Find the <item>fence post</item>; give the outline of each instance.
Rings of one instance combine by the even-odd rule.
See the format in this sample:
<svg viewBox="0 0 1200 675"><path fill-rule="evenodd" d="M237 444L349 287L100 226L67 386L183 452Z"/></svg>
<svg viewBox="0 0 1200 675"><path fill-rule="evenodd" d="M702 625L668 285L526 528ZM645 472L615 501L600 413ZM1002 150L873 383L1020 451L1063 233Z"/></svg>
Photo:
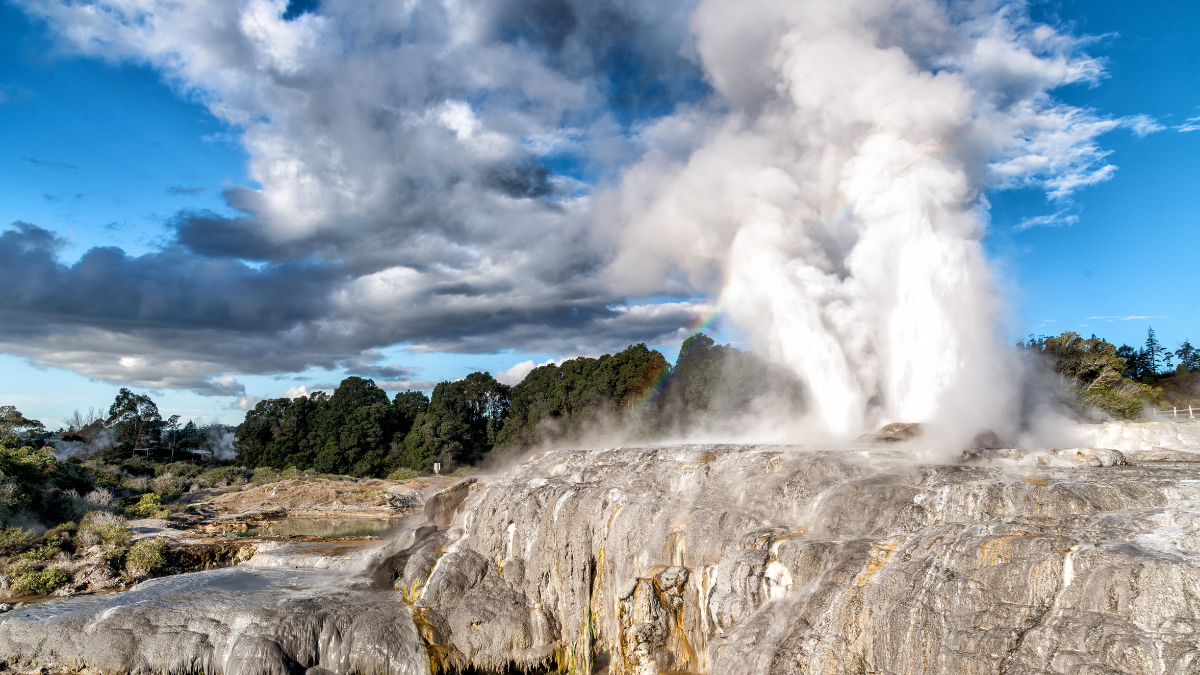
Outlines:
<svg viewBox="0 0 1200 675"><path fill-rule="evenodd" d="M1192 408L1192 404L1189 404L1189 419L1195 419Z"/></svg>

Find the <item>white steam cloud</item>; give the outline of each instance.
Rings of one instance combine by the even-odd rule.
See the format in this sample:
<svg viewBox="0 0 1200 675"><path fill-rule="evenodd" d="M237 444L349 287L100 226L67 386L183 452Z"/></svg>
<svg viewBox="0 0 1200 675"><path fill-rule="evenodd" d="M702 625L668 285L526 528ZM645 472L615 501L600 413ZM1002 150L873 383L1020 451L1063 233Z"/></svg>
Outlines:
<svg viewBox="0 0 1200 675"><path fill-rule="evenodd" d="M1121 123L1052 101L1047 92L1057 86L1100 78L1101 65L1078 51L1080 43L1047 27L1028 23L1020 3L943 3L930 0L875 0L787 2L704 0L691 19L704 69L726 107L720 115L693 113L703 118L700 142L680 159L654 150L627 172L613 211L624 224L613 276L649 288L677 269L722 297L729 314L771 358L794 369L809 385L811 414L827 432L844 437L892 421L924 422L953 419L965 434L1016 419L1016 391L1002 338L1001 309L991 271L980 244L986 228L984 189L1040 183L1057 198L1112 173L1093 138Z"/></svg>
<svg viewBox="0 0 1200 675"><path fill-rule="evenodd" d="M909 0L708 0L655 3L550 3L417 0L403 5L326 1L315 13L284 21L285 2L261 0L104 0L91 4L45 0L20 0L27 11L46 18L80 52L152 63L230 124L240 125L258 191L236 188L227 198L254 219L236 223L194 220L179 231L193 249L277 261L314 252L344 262L347 277L331 280L325 315L300 316L286 334L320 359L340 343L362 350L405 341L419 349L478 352L506 348L578 354L637 335L680 337L701 306L692 302L622 303L648 298L719 297L723 309L769 358L794 370L809 387L809 426L845 437L890 421L954 420L965 433L1016 419L1018 388L1002 337L1003 306L980 242L987 229L987 190L1037 186L1058 202L1113 175L1097 136L1122 127L1142 136L1163 128L1145 115L1116 120L1056 101L1050 92L1067 84L1097 84L1103 65L1082 51L1087 41L1030 20L1025 2ZM681 84L664 113L618 125L600 45L637 43L648 68L669 82L685 82L690 68L710 90L697 97ZM550 170L555 155L569 154L607 179L599 189ZM500 375L513 382L534 366L530 360ZM538 29L513 40L502 37L522 25ZM1059 215L1023 226L1069 222Z"/></svg>

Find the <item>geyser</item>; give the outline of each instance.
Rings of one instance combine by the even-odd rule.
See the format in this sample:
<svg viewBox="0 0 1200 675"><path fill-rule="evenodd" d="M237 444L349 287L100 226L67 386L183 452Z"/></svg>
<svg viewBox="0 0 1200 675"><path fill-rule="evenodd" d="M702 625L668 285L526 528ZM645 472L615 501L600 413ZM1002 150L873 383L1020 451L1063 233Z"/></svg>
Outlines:
<svg viewBox="0 0 1200 675"><path fill-rule="evenodd" d="M1013 434L1017 415L1014 365L1007 354L995 281L980 243L986 229L986 188L1043 183L1060 196L1108 171L1093 164L1103 156L1073 122L1071 141L1063 137L1064 122L1084 113L1055 102L1046 93L1059 85L1098 78L1099 64L1078 51L1077 40L1029 21L1021 3L958 3L866 0L793 2L704 0L691 15L698 58L720 102L719 112L690 110L656 126L655 133L670 134L682 119L703 127L686 153L652 152L627 172L615 212L625 227L613 271L637 288L681 268L698 285L722 283L721 304L761 351L809 383L810 433L819 429L840 438L896 421L940 422L959 443L986 427Z"/></svg>

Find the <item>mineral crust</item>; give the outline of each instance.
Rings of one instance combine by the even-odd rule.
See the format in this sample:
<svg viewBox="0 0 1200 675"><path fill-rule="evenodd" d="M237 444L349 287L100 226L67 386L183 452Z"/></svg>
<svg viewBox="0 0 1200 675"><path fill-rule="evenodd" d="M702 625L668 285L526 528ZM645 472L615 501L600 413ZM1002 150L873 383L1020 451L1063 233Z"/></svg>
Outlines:
<svg viewBox="0 0 1200 675"><path fill-rule="evenodd" d="M550 452L533 457L502 475L460 483L429 502L423 518L358 575L260 569L255 592L235 593L223 588L251 571L239 568L154 580L124 594L49 602L0 615L0 657L15 667L56 664L129 672L282 673L388 673L537 671L554 663L571 672L620 674L741 673L1195 673L1200 664L1200 464L1187 461L1133 461L1117 450L1074 449L1056 452L977 451L941 461L902 446L823 450L774 446L688 445Z"/></svg>

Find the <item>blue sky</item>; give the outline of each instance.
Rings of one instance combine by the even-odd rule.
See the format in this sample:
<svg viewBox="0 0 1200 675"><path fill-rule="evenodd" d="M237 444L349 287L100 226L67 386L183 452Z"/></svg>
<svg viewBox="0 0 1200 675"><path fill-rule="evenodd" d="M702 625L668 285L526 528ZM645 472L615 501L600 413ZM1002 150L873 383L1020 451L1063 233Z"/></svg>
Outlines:
<svg viewBox="0 0 1200 675"><path fill-rule="evenodd" d="M1047 334L1068 330L1097 334L1115 343L1141 344L1150 325L1169 346L1186 338L1200 341L1200 316L1188 290L1200 286L1200 272L1193 243L1200 231L1200 133L1158 132L1142 138L1120 130L1101 137L1102 145L1113 153L1107 159L1120 168L1110 180L1077 193L1069 204L1053 205L1034 189L988 195L993 205L989 250L1015 282L1011 300L1024 333ZM1105 58L1109 77L1095 87L1068 87L1056 93L1064 100L1119 116L1146 114L1166 125L1181 125L1200 114L1200 45L1193 37L1200 24L1200 7L1194 3L1063 2L1046 4L1045 9L1070 22L1078 32L1102 36L1089 51ZM1053 214L1061 210L1079 219L1066 225L1013 231L1024 219Z"/></svg>
<svg viewBox="0 0 1200 675"><path fill-rule="evenodd" d="M1200 133L1177 130L1200 115L1200 41L1200 4L1183 2L1135 3L1109 1L1033 3L1031 15L1074 34L1097 36L1086 52L1102 59L1108 75L1097 83L1069 85L1052 91L1059 100L1110 119L1147 114L1165 128L1142 137L1120 128L1097 138L1118 169L1109 180L1078 190L1065 200L1050 201L1041 187L989 192L990 230L984 244L1006 290L1011 338L1073 330L1140 345L1150 324L1170 347L1186 337L1200 341L1200 320L1193 297L1200 275L1195 261L1200 209ZM70 267L94 247L117 247L131 258L164 251L202 214L233 224L256 212L240 195L259 194L243 133L256 125L283 124L276 120L239 123L213 114L212 80L183 78L153 54L123 58L74 46L29 7L0 2L0 223L22 221L57 234L57 261ZM567 104L561 119L578 120L578 140L559 140L545 161L550 173L591 181L637 156L630 144L642 125L703 99L708 91L692 65L673 54L656 61L656 39L638 35L616 41L631 53L609 50L591 66L618 86L570 96L597 97L601 104ZM585 325L570 342L512 337L493 353L434 327L426 349L408 350L414 339L365 338L355 353L371 349L372 367L400 363L411 382L458 378L474 370L503 371L520 362L591 353L625 338L622 332L593 348ZM122 382L15 349L0 355L0 400L53 425L73 410L108 406ZM292 386L318 387L358 371L346 356L330 352L297 369L231 365L206 377L235 376L243 397L276 397ZM228 391L173 385L133 387L153 394L164 413L237 424L244 414ZM681 329L629 330L629 340L648 339L673 361ZM487 102L477 105L478 122L445 122L463 141L478 126L532 105L527 101L487 116ZM625 295L629 306L703 299L696 291L676 288L674 293ZM555 317L578 304L603 314L614 300L588 297L582 287ZM318 245L303 258L333 279L343 272ZM535 196L543 190L534 171L497 179ZM229 258L248 274L283 260L240 253ZM556 66L567 83L581 81L570 64ZM503 335L524 335L519 324L505 325ZM169 309L181 316L196 310L183 304ZM719 338L741 340L742 334L732 329ZM578 191L572 187L554 199L568 199ZM70 318L63 323L86 326L87 320ZM1026 226L1053 215L1050 225ZM472 318L484 325L495 317Z"/></svg>

